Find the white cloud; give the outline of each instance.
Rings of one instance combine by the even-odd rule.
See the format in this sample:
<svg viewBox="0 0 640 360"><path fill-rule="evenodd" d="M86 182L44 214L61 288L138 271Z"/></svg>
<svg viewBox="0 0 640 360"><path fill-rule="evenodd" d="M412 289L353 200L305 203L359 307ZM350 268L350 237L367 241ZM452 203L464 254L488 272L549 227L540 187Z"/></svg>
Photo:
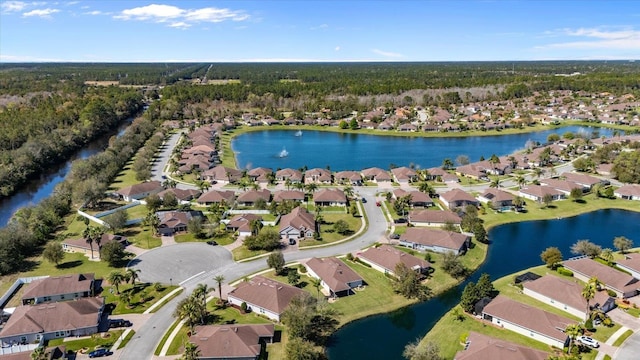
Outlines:
<svg viewBox="0 0 640 360"><path fill-rule="evenodd" d="M341 47L340 46L336 46L334 50L336 51L340 51L341 49Z"/></svg>
<svg viewBox="0 0 640 360"><path fill-rule="evenodd" d="M399 58L404 57L403 55L398 53L380 50L381 49L372 49L371 51L376 54L386 57L395 58Z"/></svg>
<svg viewBox="0 0 640 360"><path fill-rule="evenodd" d="M324 23L320 25L315 27L311 27L310 30L323 30L329 28L329 25L325 23Z"/></svg>
<svg viewBox="0 0 640 360"><path fill-rule="evenodd" d="M19 12L24 10L30 7L40 6L46 4L43 2L34 2L14 1L8 1L0 3L0 8L4 13L8 13Z"/></svg>
<svg viewBox="0 0 640 360"><path fill-rule="evenodd" d="M85 12L82 14L87 15L97 16L102 15L110 15L113 13L109 12L105 12L98 10L92 10L94 11Z"/></svg>
<svg viewBox="0 0 640 360"><path fill-rule="evenodd" d="M176 6L168 5L151 4L151 5L124 10L113 18L124 20L150 21L158 23L163 23L170 22L169 26L172 27L185 29L196 23L206 22L211 23L217 23L227 21L243 21L249 19L249 15L242 11L232 10L225 8L208 7L196 9L184 9Z"/></svg>
<svg viewBox="0 0 640 360"><path fill-rule="evenodd" d="M35 17L50 18L52 14L60 12L61 11L57 9L48 8L44 9L36 9L22 14L23 17Z"/></svg>
<svg viewBox="0 0 640 360"><path fill-rule="evenodd" d="M569 41L559 42L538 46L537 49L556 49L560 48L573 49L605 49L628 50L640 50L640 30L635 30L631 28L617 29L613 30L604 28L581 28L577 29L563 29L545 33L571 38L578 38L577 41Z"/></svg>

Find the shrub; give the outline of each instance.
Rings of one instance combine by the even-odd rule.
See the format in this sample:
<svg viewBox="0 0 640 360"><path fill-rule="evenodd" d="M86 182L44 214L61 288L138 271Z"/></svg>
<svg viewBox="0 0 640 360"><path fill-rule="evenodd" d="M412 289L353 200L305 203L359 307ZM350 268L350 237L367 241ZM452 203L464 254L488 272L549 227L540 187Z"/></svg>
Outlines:
<svg viewBox="0 0 640 360"><path fill-rule="evenodd" d="M243 313L246 313L248 309L248 304L247 306L246 302L242 302L240 307Z"/></svg>
<svg viewBox="0 0 640 360"><path fill-rule="evenodd" d="M568 276L573 276L573 272L565 268L561 267L560 267L556 270L559 274L563 275Z"/></svg>
<svg viewBox="0 0 640 360"><path fill-rule="evenodd" d="M588 330L592 331L594 327L593 328L593 323L592 319L587 319L585 323L585 328Z"/></svg>
<svg viewBox="0 0 640 360"><path fill-rule="evenodd" d="M606 289L608 295L615 298L617 296L616 292L610 289Z"/></svg>
<svg viewBox="0 0 640 360"><path fill-rule="evenodd" d="M348 253L346 256L346 259L350 261L353 261L354 259L353 255L352 253Z"/></svg>
<svg viewBox="0 0 640 360"><path fill-rule="evenodd" d="M303 274L307 272L307 270L305 266L301 264L299 264L298 267L298 271Z"/></svg>

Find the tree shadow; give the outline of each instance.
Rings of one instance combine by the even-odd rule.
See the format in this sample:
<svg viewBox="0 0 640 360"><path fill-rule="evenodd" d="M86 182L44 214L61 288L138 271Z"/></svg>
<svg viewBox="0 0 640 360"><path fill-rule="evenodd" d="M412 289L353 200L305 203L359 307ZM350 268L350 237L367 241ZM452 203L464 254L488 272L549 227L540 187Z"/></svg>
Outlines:
<svg viewBox="0 0 640 360"><path fill-rule="evenodd" d="M68 269L72 268L77 267L83 264L83 261L79 260L73 260L75 261L70 261L57 265L56 268L61 269Z"/></svg>
<svg viewBox="0 0 640 360"><path fill-rule="evenodd" d="M305 281L301 281L295 286L302 289L303 288L307 286L308 284L309 283Z"/></svg>

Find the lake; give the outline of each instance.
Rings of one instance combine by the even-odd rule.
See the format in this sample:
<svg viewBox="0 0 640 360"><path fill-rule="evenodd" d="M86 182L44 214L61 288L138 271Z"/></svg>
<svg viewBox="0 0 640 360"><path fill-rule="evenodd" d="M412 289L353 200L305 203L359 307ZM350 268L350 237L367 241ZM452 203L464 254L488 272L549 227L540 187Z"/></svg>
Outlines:
<svg viewBox="0 0 640 360"><path fill-rule="evenodd" d="M577 240L588 239L604 248L613 248L613 238L619 236L624 236L635 241L635 246L640 245L640 213L621 210L602 210L573 217L560 219L507 224L496 227L488 233L492 242L485 262L468 281L476 281L482 273L489 273L492 280L531 267L541 265L540 253L549 246L557 246L561 251L565 259L571 257L570 248ZM401 354L406 344L424 336L444 314L459 302L461 292L467 282L431 300L402 309L392 313L379 315L359 320L349 324L342 328L334 335L332 343L327 352L330 360L389 359L402 359Z"/></svg>
<svg viewBox="0 0 640 360"><path fill-rule="evenodd" d="M31 180L20 188L17 192L8 197L0 197L0 226L5 226L16 211L23 207L36 204L51 195L56 185L62 182L71 168L71 164L74 160L87 158L104 150L108 147L109 139L112 135L121 136L134 119L130 118L125 120L115 129L94 140L75 152L69 160L50 167L41 173L39 177Z"/></svg>
<svg viewBox="0 0 640 360"><path fill-rule="evenodd" d="M238 167L242 169L259 167L280 168L300 168L306 166L310 168L325 168L329 166L332 171L349 170L359 170L370 167L389 168L391 164L406 166L413 164L420 168L440 167L444 158L449 158L454 161L458 155L467 155L472 162L477 161L483 156L488 159L493 154L500 156L510 154L525 147L526 142L530 140L542 143L546 142L547 136L553 133L562 134L566 132L591 132L598 131L600 136L612 136L612 130L603 128L594 128L574 126L523 134L436 138L386 136L363 134L351 134L328 132L313 130L303 130L301 136L296 136L296 130L268 130L245 133L234 138L231 145L236 157ZM284 149L289 154L285 157L279 156Z"/></svg>

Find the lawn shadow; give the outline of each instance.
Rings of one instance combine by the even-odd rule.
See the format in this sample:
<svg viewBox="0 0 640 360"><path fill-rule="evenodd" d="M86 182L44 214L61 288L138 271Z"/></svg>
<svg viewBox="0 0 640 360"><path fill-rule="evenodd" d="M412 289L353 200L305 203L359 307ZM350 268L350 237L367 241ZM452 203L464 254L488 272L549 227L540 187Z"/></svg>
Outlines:
<svg viewBox="0 0 640 360"><path fill-rule="evenodd" d="M68 269L72 268L77 267L83 264L83 261L79 260L73 260L75 261L70 261L62 263L56 266L56 268L61 269Z"/></svg>

